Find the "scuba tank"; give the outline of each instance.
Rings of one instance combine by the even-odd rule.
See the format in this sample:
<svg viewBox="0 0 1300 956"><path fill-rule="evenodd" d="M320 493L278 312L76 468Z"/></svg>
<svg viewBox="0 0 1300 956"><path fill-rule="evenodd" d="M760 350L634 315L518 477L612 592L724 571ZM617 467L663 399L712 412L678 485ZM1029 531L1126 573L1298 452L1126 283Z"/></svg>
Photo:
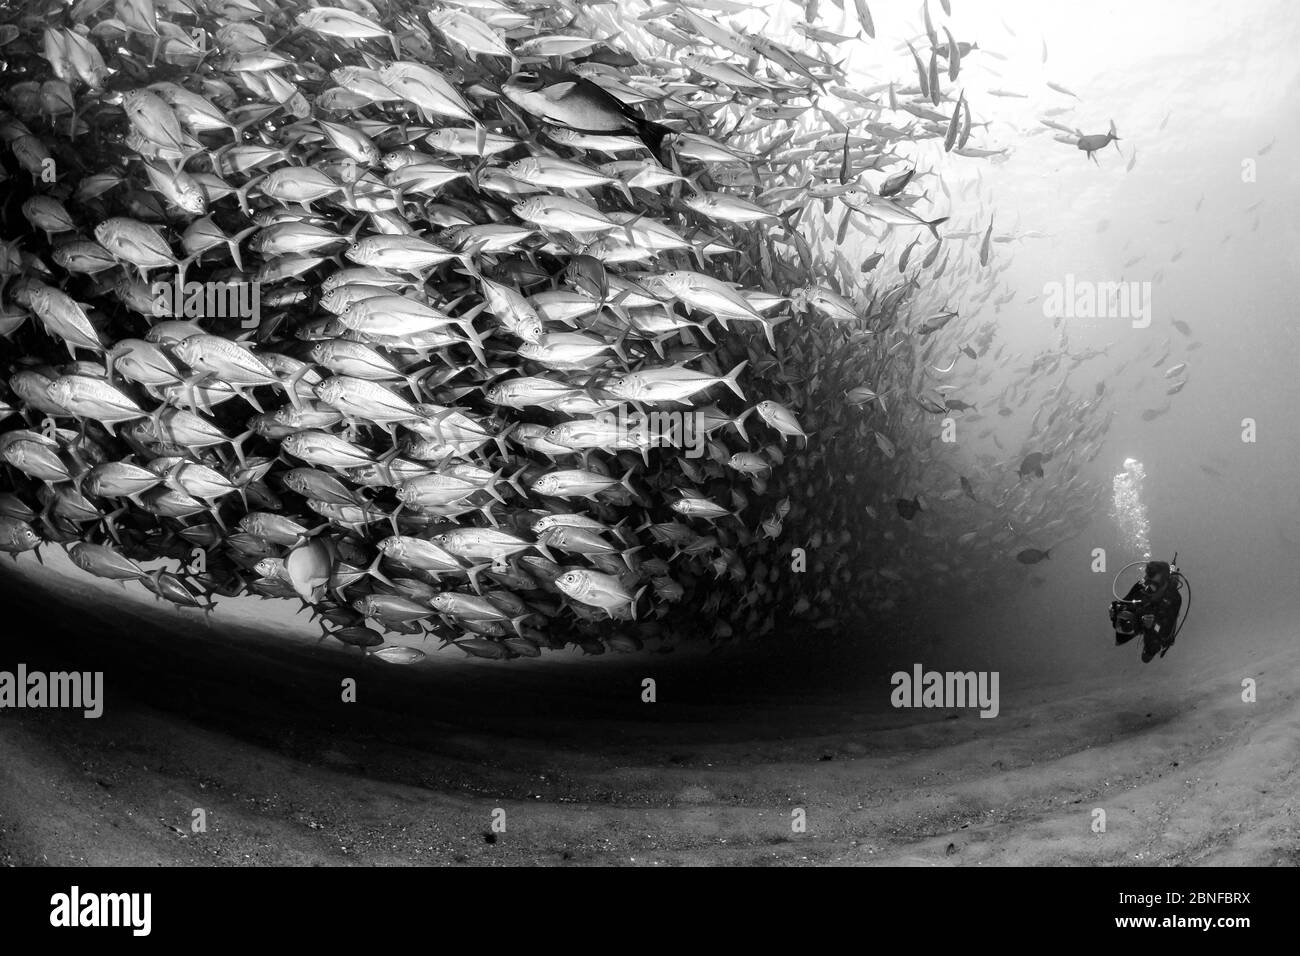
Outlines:
<svg viewBox="0 0 1300 956"><path fill-rule="evenodd" d="M1169 580L1177 590L1181 591L1186 586L1187 596L1181 619L1176 625L1170 640L1171 644L1176 639L1187 619L1191 602L1191 590L1189 581L1182 573L1177 564L1178 553L1176 551L1170 563L1170 571Z"/></svg>

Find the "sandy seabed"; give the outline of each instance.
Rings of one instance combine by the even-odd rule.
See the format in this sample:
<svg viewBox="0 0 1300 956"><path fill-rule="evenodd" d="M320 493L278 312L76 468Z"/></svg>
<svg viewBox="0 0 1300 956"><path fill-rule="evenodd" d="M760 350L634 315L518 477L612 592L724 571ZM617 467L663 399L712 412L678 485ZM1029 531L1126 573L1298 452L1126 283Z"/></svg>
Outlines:
<svg viewBox="0 0 1300 956"><path fill-rule="evenodd" d="M102 588L88 605L43 603L42 629L10 628L0 638L0 668L104 670L105 715L92 721L66 710L0 710L0 862L11 865L500 864L1291 865L1299 864L1300 651L1260 653L1247 670L1260 686L1259 703L1241 702L1242 667L1220 662L1148 680L1140 691L1105 680L1003 686L1001 712L889 710L887 673L870 687L826 680L826 670L763 655L642 654L587 659L566 653L538 661L460 661L452 649L409 669L366 660L353 650L248 627L217 626L196 612L125 613L104 600ZM340 686L346 676L358 681L357 703L342 704ZM657 702L641 702L643 678L657 680ZM206 833L190 829L196 807L206 812ZM791 828L795 809L806 813L806 833ZM505 832L492 832L494 811L504 810ZM1105 811L1105 833L1092 831L1098 808ZM22 578L4 581L10 603Z"/></svg>

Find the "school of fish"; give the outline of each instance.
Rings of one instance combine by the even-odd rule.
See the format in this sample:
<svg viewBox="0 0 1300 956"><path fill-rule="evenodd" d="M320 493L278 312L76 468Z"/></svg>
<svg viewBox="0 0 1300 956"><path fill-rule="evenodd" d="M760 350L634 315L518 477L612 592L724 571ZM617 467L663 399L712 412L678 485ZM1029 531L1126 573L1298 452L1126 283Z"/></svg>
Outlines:
<svg viewBox="0 0 1300 956"><path fill-rule="evenodd" d="M593 4L577 0L336 1L336 5L262 0L83 0L0 10L4 88L0 334L5 356L0 548L15 556L56 542L85 573L142 587L182 608L250 594L301 602L328 635L397 664L424 654L385 635L434 635L475 657L505 659L576 645L589 653L637 650L649 636L722 641L878 622L937 591L978 594L992 566L1036 563L1089 522L1107 487L1084 467L1099 455L1110 420L1101 387L1076 394L1067 376L1090 356L1060 348L1033 358L994 400L1000 416L1034 403L1023 447L963 458L941 436L946 423L978 428L977 395L1005 366L992 314L1014 299L993 244L1033 237L998 233L979 185L949 191L942 165L1002 158L1010 147L982 144L961 70L982 52L921 11L925 30L871 65L894 79L853 84L814 3L787 6L805 43L781 43L734 20L750 5L726 0ZM864 0L839 11L872 40L878 31ZM1076 139L1088 156L1117 139L1112 133Z"/></svg>

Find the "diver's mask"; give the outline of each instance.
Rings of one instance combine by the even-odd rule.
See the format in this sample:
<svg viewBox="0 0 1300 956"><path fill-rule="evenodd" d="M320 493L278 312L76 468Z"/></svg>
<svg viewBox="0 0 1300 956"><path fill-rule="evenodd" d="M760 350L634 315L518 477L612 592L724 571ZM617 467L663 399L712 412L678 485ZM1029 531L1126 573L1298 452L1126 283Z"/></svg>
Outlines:
<svg viewBox="0 0 1300 956"><path fill-rule="evenodd" d="M1164 591L1169 581L1168 565L1161 562L1149 562L1145 570L1143 585L1143 591L1149 595Z"/></svg>

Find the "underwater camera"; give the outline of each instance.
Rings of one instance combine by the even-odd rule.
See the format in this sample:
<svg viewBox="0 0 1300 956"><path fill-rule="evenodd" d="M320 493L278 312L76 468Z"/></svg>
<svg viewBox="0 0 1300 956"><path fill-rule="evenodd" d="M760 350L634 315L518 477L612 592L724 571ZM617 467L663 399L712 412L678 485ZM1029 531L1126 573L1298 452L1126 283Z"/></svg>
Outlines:
<svg viewBox="0 0 1300 956"><path fill-rule="evenodd" d="M1110 618L1113 628L1116 632L1125 636L1132 636L1137 633L1139 626L1139 617L1136 610L1137 602L1117 600L1111 602L1110 611Z"/></svg>

